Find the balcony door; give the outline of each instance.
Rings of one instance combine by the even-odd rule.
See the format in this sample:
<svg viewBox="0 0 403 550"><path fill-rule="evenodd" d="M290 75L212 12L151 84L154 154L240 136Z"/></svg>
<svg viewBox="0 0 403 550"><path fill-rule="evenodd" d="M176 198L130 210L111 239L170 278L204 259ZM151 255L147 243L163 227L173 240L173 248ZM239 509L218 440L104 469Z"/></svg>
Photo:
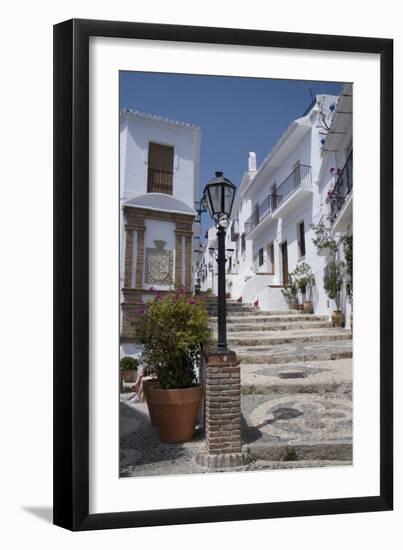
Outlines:
<svg viewBox="0 0 403 550"><path fill-rule="evenodd" d="M282 283L285 287L288 283L288 256L287 241L285 241L280 245L281 249L282 271Z"/></svg>
<svg viewBox="0 0 403 550"><path fill-rule="evenodd" d="M174 153L174 147L150 142L149 144L148 159L148 173L147 192L152 193L163 193L173 195L173 175Z"/></svg>

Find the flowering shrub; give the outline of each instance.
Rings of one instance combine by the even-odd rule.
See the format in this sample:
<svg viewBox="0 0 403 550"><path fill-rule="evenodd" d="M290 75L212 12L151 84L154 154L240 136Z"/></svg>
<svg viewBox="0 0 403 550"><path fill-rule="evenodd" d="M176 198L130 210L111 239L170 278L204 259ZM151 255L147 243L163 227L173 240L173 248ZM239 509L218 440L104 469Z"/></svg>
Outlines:
<svg viewBox="0 0 403 550"><path fill-rule="evenodd" d="M155 369L158 385L162 389L175 389L191 387L196 381L195 372L195 366L200 358L200 348L202 344L207 344L210 338L209 319L207 311L202 302L196 297L189 297L185 293L183 288L163 295L156 293L155 299L149 302L140 312L134 324L134 334L135 342L143 346L142 357L148 366Z"/></svg>

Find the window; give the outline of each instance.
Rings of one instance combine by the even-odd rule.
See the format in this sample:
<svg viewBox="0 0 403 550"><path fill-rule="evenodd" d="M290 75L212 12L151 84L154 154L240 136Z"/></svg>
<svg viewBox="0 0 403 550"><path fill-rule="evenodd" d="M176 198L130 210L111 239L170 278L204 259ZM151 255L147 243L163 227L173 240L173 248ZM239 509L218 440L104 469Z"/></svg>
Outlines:
<svg viewBox="0 0 403 550"><path fill-rule="evenodd" d="M297 228L298 234L298 240L299 256L300 258L305 256L305 234L304 221L303 221L298 224Z"/></svg>
<svg viewBox="0 0 403 550"><path fill-rule="evenodd" d="M273 242L268 245L267 249L268 263L268 273L273 274L275 273L275 269L274 252L274 244Z"/></svg>
<svg viewBox="0 0 403 550"><path fill-rule="evenodd" d="M148 159L148 173L147 192L152 193L163 193L173 195L173 174L174 148L171 146L163 145L150 142L149 144Z"/></svg>
<svg viewBox="0 0 403 550"><path fill-rule="evenodd" d="M244 232L241 236L241 253L244 254L246 249L246 241L245 234Z"/></svg>
<svg viewBox="0 0 403 550"><path fill-rule="evenodd" d="M260 268L263 265L264 261L264 256L263 247L259 249L258 254L258 264Z"/></svg>

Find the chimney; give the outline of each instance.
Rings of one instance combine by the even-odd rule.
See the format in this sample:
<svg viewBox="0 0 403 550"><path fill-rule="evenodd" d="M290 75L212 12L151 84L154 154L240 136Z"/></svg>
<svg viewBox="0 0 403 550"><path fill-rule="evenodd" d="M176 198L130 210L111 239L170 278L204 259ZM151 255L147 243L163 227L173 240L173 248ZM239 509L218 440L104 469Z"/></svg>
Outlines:
<svg viewBox="0 0 403 550"><path fill-rule="evenodd" d="M248 165L248 170L249 172L256 171L256 154L253 152L249 152Z"/></svg>

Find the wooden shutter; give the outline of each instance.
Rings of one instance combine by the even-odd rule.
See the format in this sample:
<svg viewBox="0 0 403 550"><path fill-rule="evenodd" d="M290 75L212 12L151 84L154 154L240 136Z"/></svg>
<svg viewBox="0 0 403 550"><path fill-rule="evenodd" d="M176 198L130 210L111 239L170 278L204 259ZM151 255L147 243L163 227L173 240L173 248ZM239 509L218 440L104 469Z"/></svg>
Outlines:
<svg viewBox="0 0 403 550"><path fill-rule="evenodd" d="M148 192L157 192L171 194L173 193L173 176L174 148L170 146L153 143L149 143L148 164Z"/></svg>

